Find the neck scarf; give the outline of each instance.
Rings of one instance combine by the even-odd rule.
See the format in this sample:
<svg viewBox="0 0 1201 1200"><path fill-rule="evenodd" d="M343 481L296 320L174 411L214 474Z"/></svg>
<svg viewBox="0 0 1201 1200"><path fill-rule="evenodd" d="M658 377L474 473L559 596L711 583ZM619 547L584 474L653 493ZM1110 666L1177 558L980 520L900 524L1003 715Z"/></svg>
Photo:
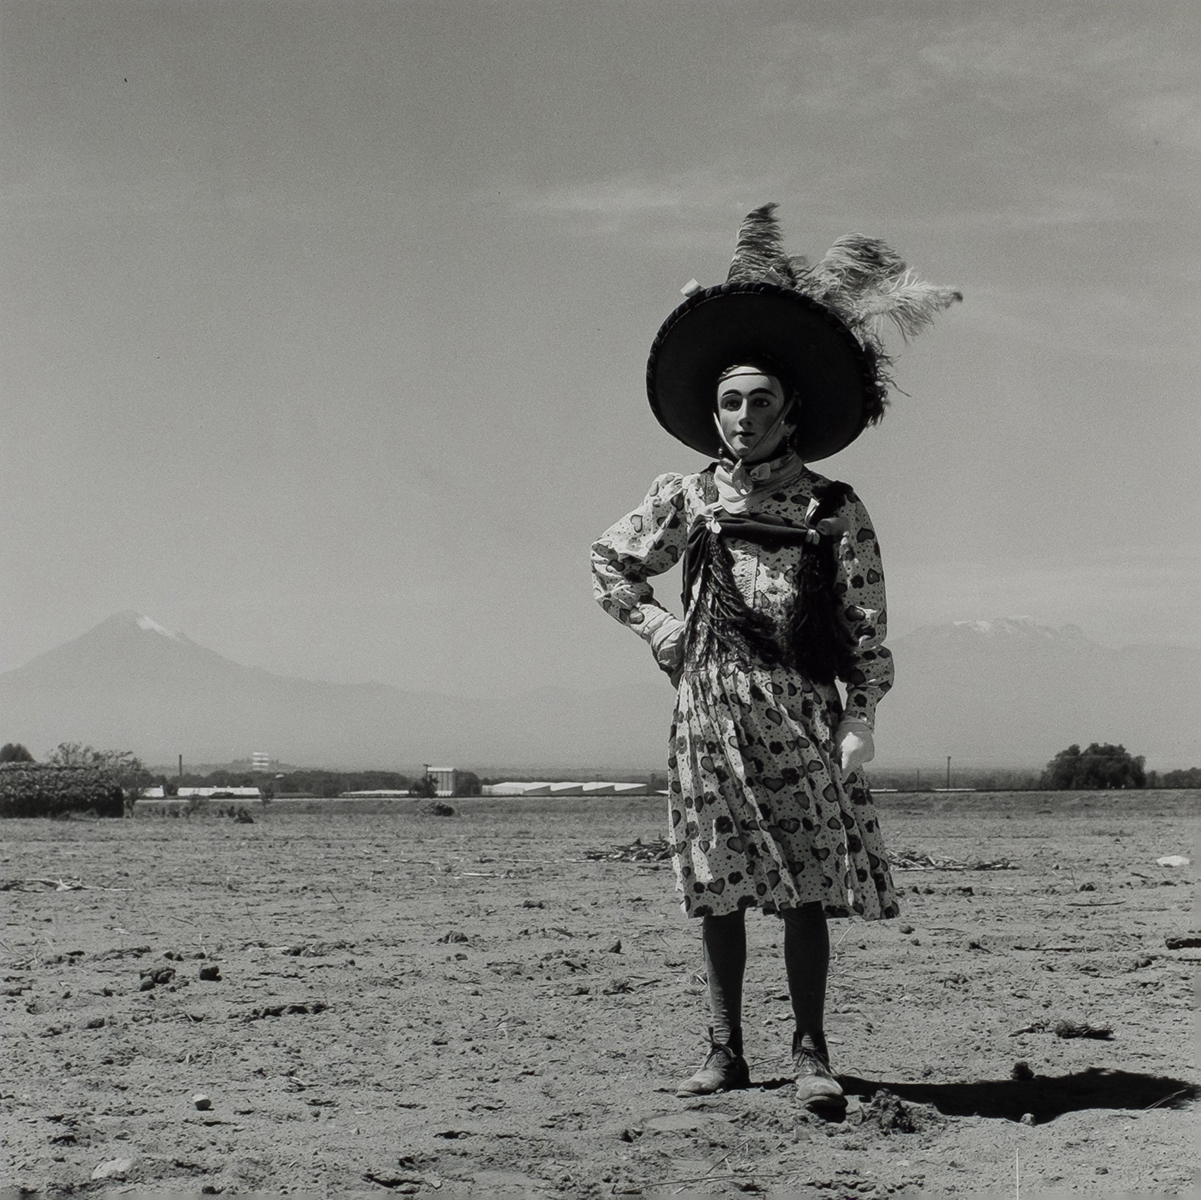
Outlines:
<svg viewBox="0 0 1201 1200"><path fill-rule="evenodd" d="M715 468L714 477L720 500L720 506L728 513L746 513L749 501L757 492L777 489L795 481L805 470L804 464L789 445L779 457L761 462L750 464L724 457Z"/></svg>

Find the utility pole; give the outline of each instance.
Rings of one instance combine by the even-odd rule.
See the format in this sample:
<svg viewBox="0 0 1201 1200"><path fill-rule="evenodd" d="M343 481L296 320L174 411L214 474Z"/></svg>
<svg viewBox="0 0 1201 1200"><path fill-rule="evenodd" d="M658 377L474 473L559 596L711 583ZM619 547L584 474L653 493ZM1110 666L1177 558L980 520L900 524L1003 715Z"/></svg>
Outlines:
<svg viewBox="0 0 1201 1200"><path fill-rule="evenodd" d="M182 754L179 754L178 759L178 774L181 779L183 775L183 769Z"/></svg>
<svg viewBox="0 0 1201 1200"><path fill-rule="evenodd" d="M951 784L951 756L947 756L946 786L947 790L950 790Z"/></svg>

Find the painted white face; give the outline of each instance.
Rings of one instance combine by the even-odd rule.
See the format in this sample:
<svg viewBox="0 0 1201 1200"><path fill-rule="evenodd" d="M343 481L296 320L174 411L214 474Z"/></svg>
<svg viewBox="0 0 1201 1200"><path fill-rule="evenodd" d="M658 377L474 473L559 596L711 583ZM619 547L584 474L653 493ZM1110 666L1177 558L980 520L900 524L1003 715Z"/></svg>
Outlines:
<svg viewBox="0 0 1201 1200"><path fill-rule="evenodd" d="M770 457L791 427L781 424L765 442L765 437L772 431L786 404L786 398L780 381L751 367L737 368L719 381L717 389L717 411L719 425L729 446L740 460L753 461Z"/></svg>

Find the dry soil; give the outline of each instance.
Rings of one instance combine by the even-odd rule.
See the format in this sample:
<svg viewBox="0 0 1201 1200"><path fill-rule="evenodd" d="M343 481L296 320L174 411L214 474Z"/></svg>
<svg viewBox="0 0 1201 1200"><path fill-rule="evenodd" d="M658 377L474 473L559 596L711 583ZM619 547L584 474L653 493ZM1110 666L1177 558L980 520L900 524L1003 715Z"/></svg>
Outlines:
<svg viewBox="0 0 1201 1200"><path fill-rule="evenodd" d="M676 1099L673 1085L701 1062L706 1022L697 926L678 913L669 865L653 855L665 823L661 799L454 800L455 816L434 816L412 801L254 805L248 825L210 809L185 818L142 813L131 820L5 821L3 1195L130 1194L692 1195L865 1196L902 1195L1193 1194L1198 1073L1192 1018L1198 948L1167 943L1196 933L1195 866L1159 867L1160 856L1194 854L1198 792L881 796L889 847L917 869L897 870L905 912L893 922L836 921L827 1028L835 1066L852 1098L846 1121L829 1125L797 1110L788 1077L790 1024L777 920L752 914L745 1014L752 1088L695 1102ZM1062 1021L1112 1030L1111 1038L1056 1036Z"/></svg>

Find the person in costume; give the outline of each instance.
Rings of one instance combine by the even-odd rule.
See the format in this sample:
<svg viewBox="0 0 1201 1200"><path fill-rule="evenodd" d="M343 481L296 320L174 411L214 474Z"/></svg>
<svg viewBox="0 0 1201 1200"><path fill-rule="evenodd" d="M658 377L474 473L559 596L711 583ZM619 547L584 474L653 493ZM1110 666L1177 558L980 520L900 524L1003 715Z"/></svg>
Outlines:
<svg viewBox="0 0 1201 1200"><path fill-rule="evenodd" d="M669 839L684 914L700 919L711 1018L708 1052L700 1069L678 1087L680 1096L704 1095L749 1084L742 1029L742 985L746 959L745 911L752 906L783 920L785 964L795 1020L792 1048L798 1100L814 1111L835 1115L846 1103L830 1064L823 1019L829 952L827 917L891 918L899 912L881 834L862 764L872 758L875 706L892 684L880 550L868 512L849 486L817 475L807 464L834 454L883 416L891 376L879 329L889 318L908 338L961 295L916 279L884 243L855 235L844 236L816 266L786 253L771 203L746 216L726 283L704 289L693 282L654 340L646 374L654 416L674 437L716 461L694 474L662 474L636 509L613 525L591 548L595 594L605 611L643 637L678 691L668 753ZM682 563L682 619L658 602L648 579Z"/></svg>

